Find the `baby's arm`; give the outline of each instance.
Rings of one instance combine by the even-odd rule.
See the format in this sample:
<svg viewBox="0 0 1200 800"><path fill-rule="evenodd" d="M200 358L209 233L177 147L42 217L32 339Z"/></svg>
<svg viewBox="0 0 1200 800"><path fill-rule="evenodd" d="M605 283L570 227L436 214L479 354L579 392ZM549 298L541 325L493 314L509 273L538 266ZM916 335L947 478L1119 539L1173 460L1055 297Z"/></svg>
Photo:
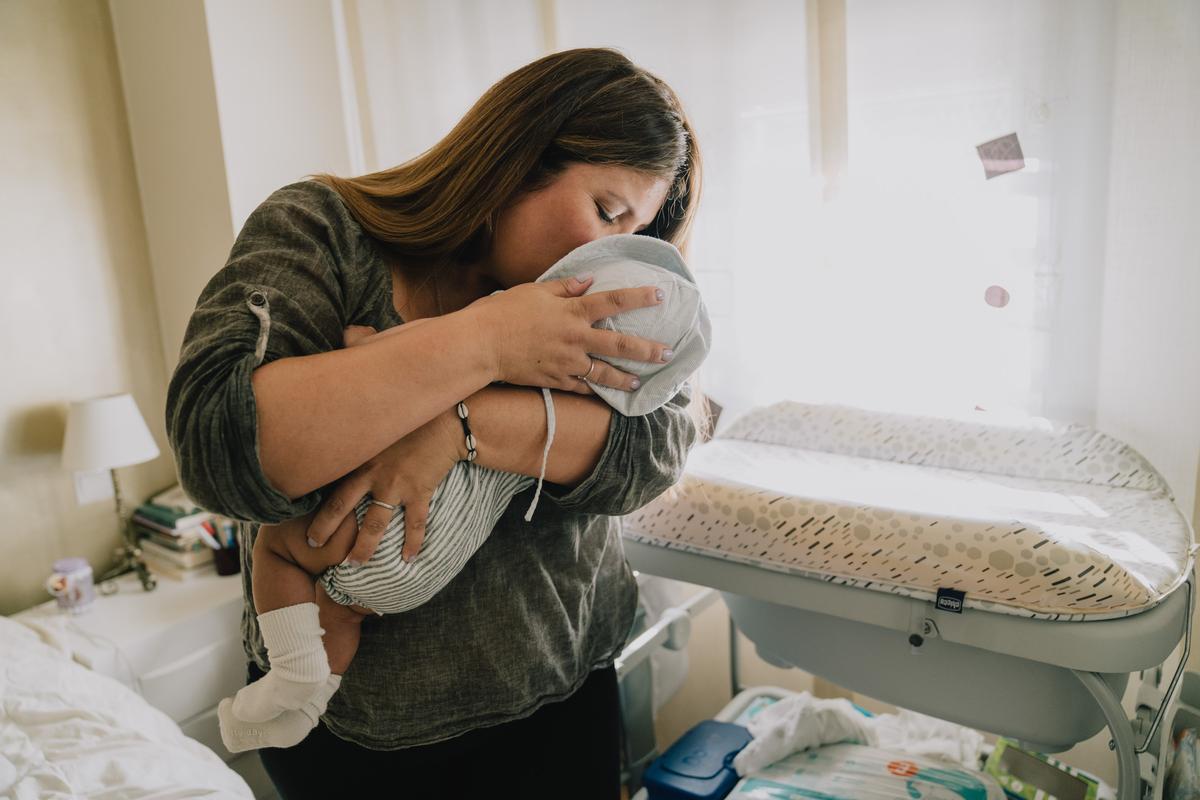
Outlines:
<svg viewBox="0 0 1200 800"><path fill-rule="evenodd" d="M347 347L363 345L384 338L402 334L433 318L421 318L377 332L372 326L358 325L348 326L344 331L344 343Z"/></svg>

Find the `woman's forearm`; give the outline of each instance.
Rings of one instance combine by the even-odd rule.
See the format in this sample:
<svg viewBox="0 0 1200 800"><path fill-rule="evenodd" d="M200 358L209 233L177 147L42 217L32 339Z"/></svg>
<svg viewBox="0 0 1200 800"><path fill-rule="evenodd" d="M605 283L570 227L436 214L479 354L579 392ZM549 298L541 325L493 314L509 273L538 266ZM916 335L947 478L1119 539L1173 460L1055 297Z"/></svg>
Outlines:
<svg viewBox="0 0 1200 800"><path fill-rule="evenodd" d="M279 359L256 369L252 377L257 413L260 461L265 475L277 489L294 499L339 478L375 456L382 450L493 380L492 367L473 318L466 310L422 321L419 326L357 346L314 355Z"/></svg>
<svg viewBox="0 0 1200 800"><path fill-rule="evenodd" d="M540 476L547 429L546 407L541 390L529 387L491 386L477 391L466 400L472 432L476 439L477 455L475 463L498 470L535 477ZM597 397L552 390L556 416L556 431L547 463L546 480L573 488L590 474L598 462L606 444L613 409Z"/></svg>

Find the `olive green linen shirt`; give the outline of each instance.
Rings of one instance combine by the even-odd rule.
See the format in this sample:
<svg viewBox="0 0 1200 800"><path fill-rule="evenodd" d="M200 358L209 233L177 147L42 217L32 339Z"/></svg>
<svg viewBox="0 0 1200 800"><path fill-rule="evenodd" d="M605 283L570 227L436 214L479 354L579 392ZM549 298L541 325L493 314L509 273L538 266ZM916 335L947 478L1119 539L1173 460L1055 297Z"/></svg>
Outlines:
<svg viewBox="0 0 1200 800"><path fill-rule="evenodd" d="M640 418L612 413L603 453L593 471L574 489L546 482L536 518L527 524L522 517L533 488L514 497L489 538L452 582L428 603L413 612L364 619L360 647L323 719L340 738L374 749L387 750L438 742L470 730L529 716L543 704L565 698L581 685L591 670L611 664L624 645L635 614L637 589L623 552L618 518L647 504L678 480L697 432L686 409L692 389L688 385L666 405ZM354 219L336 192L317 181L302 181L274 191L248 218L223 268L206 284L187 327L179 361L168 388L166 426L183 488L201 506L240 521L244 606L241 629L247 656L263 670L270 668L252 600L252 548L259 526L301 516L319 507L329 485L293 500L274 488L263 473L258 452L257 419L251 376L255 368L272 360L340 349L344 327L355 324L383 330L403 323L393 305L391 275L375 242Z"/></svg>

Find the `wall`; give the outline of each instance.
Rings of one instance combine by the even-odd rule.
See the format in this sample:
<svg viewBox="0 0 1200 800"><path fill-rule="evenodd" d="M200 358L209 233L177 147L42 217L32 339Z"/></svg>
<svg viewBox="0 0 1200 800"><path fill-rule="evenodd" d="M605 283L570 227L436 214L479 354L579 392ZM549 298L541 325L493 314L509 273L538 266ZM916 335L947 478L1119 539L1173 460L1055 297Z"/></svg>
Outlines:
<svg viewBox="0 0 1200 800"><path fill-rule="evenodd" d="M348 172L349 165L330 3L260 3L249 16L230 0L181 0L169 3L81 0L74 2L0 3L0 149L6 188L0 220L2 363L6 379L0 386L0 613L10 613L48 598L41 585L54 559L79 554L101 572L121 539L111 501L76 506L71 475L58 467L66 405L71 400L124 391L133 394L163 453L150 464L121 469L123 492L131 504L176 481L164 427L165 392L187 322L201 288L221 266L246 215L274 189L317 171Z"/></svg>
<svg viewBox="0 0 1200 800"><path fill-rule="evenodd" d="M164 455L149 463L120 470L124 494L137 499L174 482L174 467L165 452L164 406L166 379L150 268L108 10L103 0L50 0L34 3L0 2L0 168L6 189L0 196L0 369L0 613L8 614L49 598L41 587L54 558L82 555L97 569L107 567L120 540L112 501L77 506L71 475L60 468L60 453L67 402L126 390L134 396Z"/></svg>
<svg viewBox="0 0 1200 800"><path fill-rule="evenodd" d="M152 273L163 354L168 377L176 361L186 325L204 283L226 258L234 234L203 3L197 0L162 3L132 3L114 0L109 3L125 107L127 111Z"/></svg>
<svg viewBox="0 0 1200 800"><path fill-rule="evenodd" d="M334 7L325 0L266 0L249 5L227 0L174 0L168 3L109 0L134 146L136 166L157 293L166 370L173 370L188 319L202 287L222 265L247 215L274 190L322 170L346 175L351 165L334 33Z"/></svg>

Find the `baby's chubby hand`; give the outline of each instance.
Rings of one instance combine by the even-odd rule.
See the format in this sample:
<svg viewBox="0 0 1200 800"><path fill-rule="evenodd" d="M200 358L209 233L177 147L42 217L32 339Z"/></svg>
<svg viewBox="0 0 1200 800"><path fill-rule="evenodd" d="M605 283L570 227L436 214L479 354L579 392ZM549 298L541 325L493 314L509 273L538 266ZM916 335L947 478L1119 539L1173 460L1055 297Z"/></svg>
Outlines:
<svg viewBox="0 0 1200 800"><path fill-rule="evenodd" d="M348 325L343 332L343 341L346 348L366 344L379 339L409 331L423 323L428 322L431 318L422 318L390 328L382 332L378 332L374 327L367 325Z"/></svg>
<svg viewBox="0 0 1200 800"><path fill-rule="evenodd" d="M364 325L350 325L345 328L343 334L344 347L352 347L366 339L370 338L377 333L375 327Z"/></svg>

